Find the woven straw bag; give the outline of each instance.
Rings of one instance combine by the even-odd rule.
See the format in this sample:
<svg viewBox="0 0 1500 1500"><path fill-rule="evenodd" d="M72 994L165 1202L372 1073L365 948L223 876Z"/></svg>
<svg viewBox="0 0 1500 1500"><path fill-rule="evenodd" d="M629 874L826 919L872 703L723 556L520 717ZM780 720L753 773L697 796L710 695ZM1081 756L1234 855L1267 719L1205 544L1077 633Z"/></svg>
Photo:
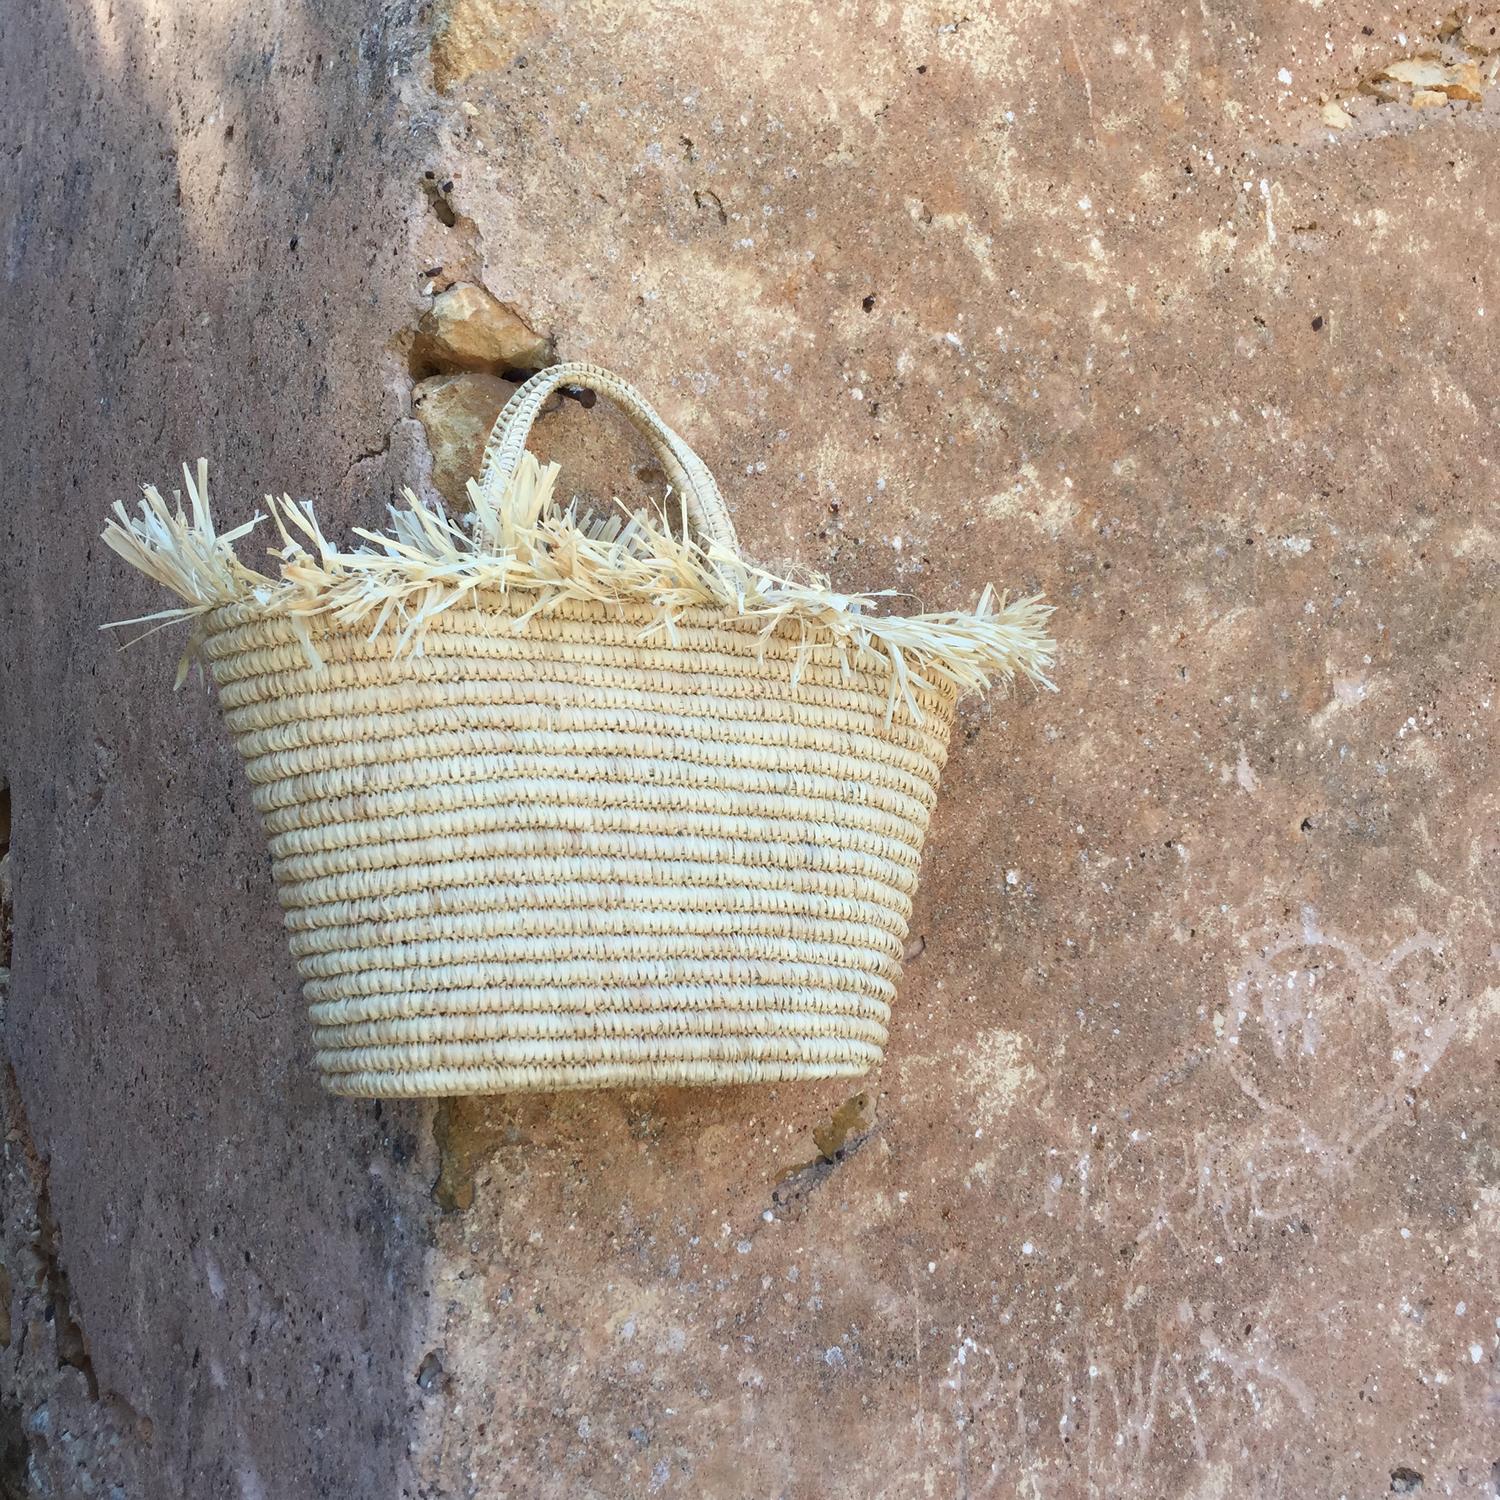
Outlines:
<svg viewBox="0 0 1500 1500"><path fill-rule="evenodd" d="M367 1098L651 1084L714 1084L859 1076L882 1058L923 844L959 692L1020 671L1040 681L1049 659L1040 603L984 598L976 612L896 619L814 581L778 579L744 561L722 496L701 460L626 383L590 365L545 370L519 389L496 424L463 522L409 494L386 533L360 532L365 548L342 553L326 540L309 507L267 498L280 535L278 578L244 567L231 546L256 523L219 535L208 512L205 465L186 477L191 514L148 489L136 518L118 506L105 540L186 602L149 620L188 618L253 786L313 1024L316 1066L330 1091ZM610 396L652 446L684 509L680 530L644 515L590 517L553 499L556 465L543 469L524 446L544 399L563 386Z"/></svg>

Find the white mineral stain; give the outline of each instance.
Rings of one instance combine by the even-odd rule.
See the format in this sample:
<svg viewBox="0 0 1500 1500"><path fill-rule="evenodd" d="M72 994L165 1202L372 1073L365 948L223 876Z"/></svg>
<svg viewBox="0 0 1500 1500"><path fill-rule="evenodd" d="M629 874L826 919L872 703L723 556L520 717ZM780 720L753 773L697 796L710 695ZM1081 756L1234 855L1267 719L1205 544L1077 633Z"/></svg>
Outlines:
<svg viewBox="0 0 1500 1500"><path fill-rule="evenodd" d="M1060 537L1078 515L1079 507L1071 494L1072 482L1065 478L1055 485L1044 483L1034 464L1024 463L1018 470L1012 488L985 497L979 502L984 516L992 520L1024 519L1030 521L1037 529L1053 539Z"/></svg>
<svg viewBox="0 0 1500 1500"><path fill-rule="evenodd" d="M1040 1081L1039 1071L1023 1057L1027 1046L1026 1039L1018 1033L997 1029L981 1034L970 1056L969 1075L975 1094L976 1111L989 1124L1008 1113L1022 1093Z"/></svg>
<svg viewBox="0 0 1500 1500"><path fill-rule="evenodd" d="M1267 242L1268 246L1275 246L1277 238L1273 220L1271 187L1267 179L1263 178L1259 180L1259 191L1264 204L1264 213Z"/></svg>
<svg viewBox="0 0 1500 1500"><path fill-rule="evenodd" d="M1235 772L1236 781L1242 790L1252 794L1260 789L1260 782L1259 778L1251 766L1243 746L1241 746Z"/></svg>

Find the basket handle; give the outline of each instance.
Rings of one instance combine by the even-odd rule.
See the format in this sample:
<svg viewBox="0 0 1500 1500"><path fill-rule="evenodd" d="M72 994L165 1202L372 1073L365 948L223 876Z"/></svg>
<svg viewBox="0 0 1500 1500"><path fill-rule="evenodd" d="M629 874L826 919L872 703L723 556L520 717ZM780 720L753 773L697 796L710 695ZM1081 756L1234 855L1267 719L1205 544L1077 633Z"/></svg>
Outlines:
<svg viewBox="0 0 1500 1500"><path fill-rule="evenodd" d="M564 362L541 371L519 386L499 416L486 443L479 482L480 490L491 503L498 505L511 483L542 405L553 392L565 386L583 387L609 398L644 437L662 465L673 488L683 496L688 523L700 541L713 542L738 552L738 539L729 511L715 480L701 458L663 420L631 385L604 369L584 362Z"/></svg>

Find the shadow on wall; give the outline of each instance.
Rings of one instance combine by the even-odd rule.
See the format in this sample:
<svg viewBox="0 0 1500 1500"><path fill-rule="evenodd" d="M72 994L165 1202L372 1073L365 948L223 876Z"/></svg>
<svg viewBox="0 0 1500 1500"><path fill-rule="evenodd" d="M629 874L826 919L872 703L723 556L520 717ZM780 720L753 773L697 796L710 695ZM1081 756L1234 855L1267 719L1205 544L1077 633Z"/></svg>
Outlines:
<svg viewBox="0 0 1500 1500"><path fill-rule="evenodd" d="M326 1100L311 1081L305 1020L244 782L206 693L169 694L173 649L156 640L120 657L98 623L159 607L145 582L126 578L96 539L107 504L201 452L230 490L255 492L266 478L337 474L389 421L375 368L392 331L410 322L402 252L409 213L422 213L418 132L397 124L414 47L412 6L185 7L96 0L12 12L1 59L11 176L0 188L5 228L3 329L14 358L0 441L13 460L3 539L0 764L15 791L16 961L4 1037L44 1173L12 1209L18 1256L53 1216L56 1273L70 1287L65 1319L49 1278L16 1286L15 1314L39 1335L2 1350L7 1403L0 1417L0 1472L34 1463L54 1494L82 1493L81 1464L104 1492L263 1496L399 1493L421 1333L427 1112ZM50 1424L75 1443L40 1442ZM142 1421L111 1417L115 1399Z"/></svg>

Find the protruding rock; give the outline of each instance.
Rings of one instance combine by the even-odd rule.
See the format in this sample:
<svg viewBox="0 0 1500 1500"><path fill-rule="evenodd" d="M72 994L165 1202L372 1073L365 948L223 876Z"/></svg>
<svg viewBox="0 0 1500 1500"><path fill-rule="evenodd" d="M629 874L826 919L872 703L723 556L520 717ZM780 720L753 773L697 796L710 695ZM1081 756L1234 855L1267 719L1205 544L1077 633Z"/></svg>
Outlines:
<svg viewBox="0 0 1500 1500"><path fill-rule="evenodd" d="M1466 61L1456 66L1447 82L1442 87L1450 98L1466 102L1481 103L1483 99L1483 79L1477 64L1471 61Z"/></svg>
<svg viewBox="0 0 1500 1500"><path fill-rule="evenodd" d="M445 501L459 514L467 510L466 483L470 477L477 477L486 440L494 423L516 386L486 373L441 375L419 382L413 390L413 410L425 429L432 458L432 482Z"/></svg>
<svg viewBox="0 0 1500 1500"><path fill-rule="evenodd" d="M550 341L531 327L512 307L499 301L485 287L463 282L439 294L419 324L414 359L418 366L440 373L465 371L497 374L510 369L541 368L552 361Z"/></svg>
<svg viewBox="0 0 1500 1500"><path fill-rule="evenodd" d="M1483 82L1478 65L1472 61L1449 62L1429 57L1414 57L1387 65L1376 76L1376 82L1406 84L1414 90L1411 102L1418 107L1430 107L1436 103L1445 103L1450 99L1471 102L1481 102ZM1437 100L1423 97L1437 94Z"/></svg>
<svg viewBox="0 0 1500 1500"><path fill-rule="evenodd" d="M512 0L446 0L436 19L431 50L434 85L442 93L479 72L498 72L510 66L534 38L547 28L538 8Z"/></svg>

